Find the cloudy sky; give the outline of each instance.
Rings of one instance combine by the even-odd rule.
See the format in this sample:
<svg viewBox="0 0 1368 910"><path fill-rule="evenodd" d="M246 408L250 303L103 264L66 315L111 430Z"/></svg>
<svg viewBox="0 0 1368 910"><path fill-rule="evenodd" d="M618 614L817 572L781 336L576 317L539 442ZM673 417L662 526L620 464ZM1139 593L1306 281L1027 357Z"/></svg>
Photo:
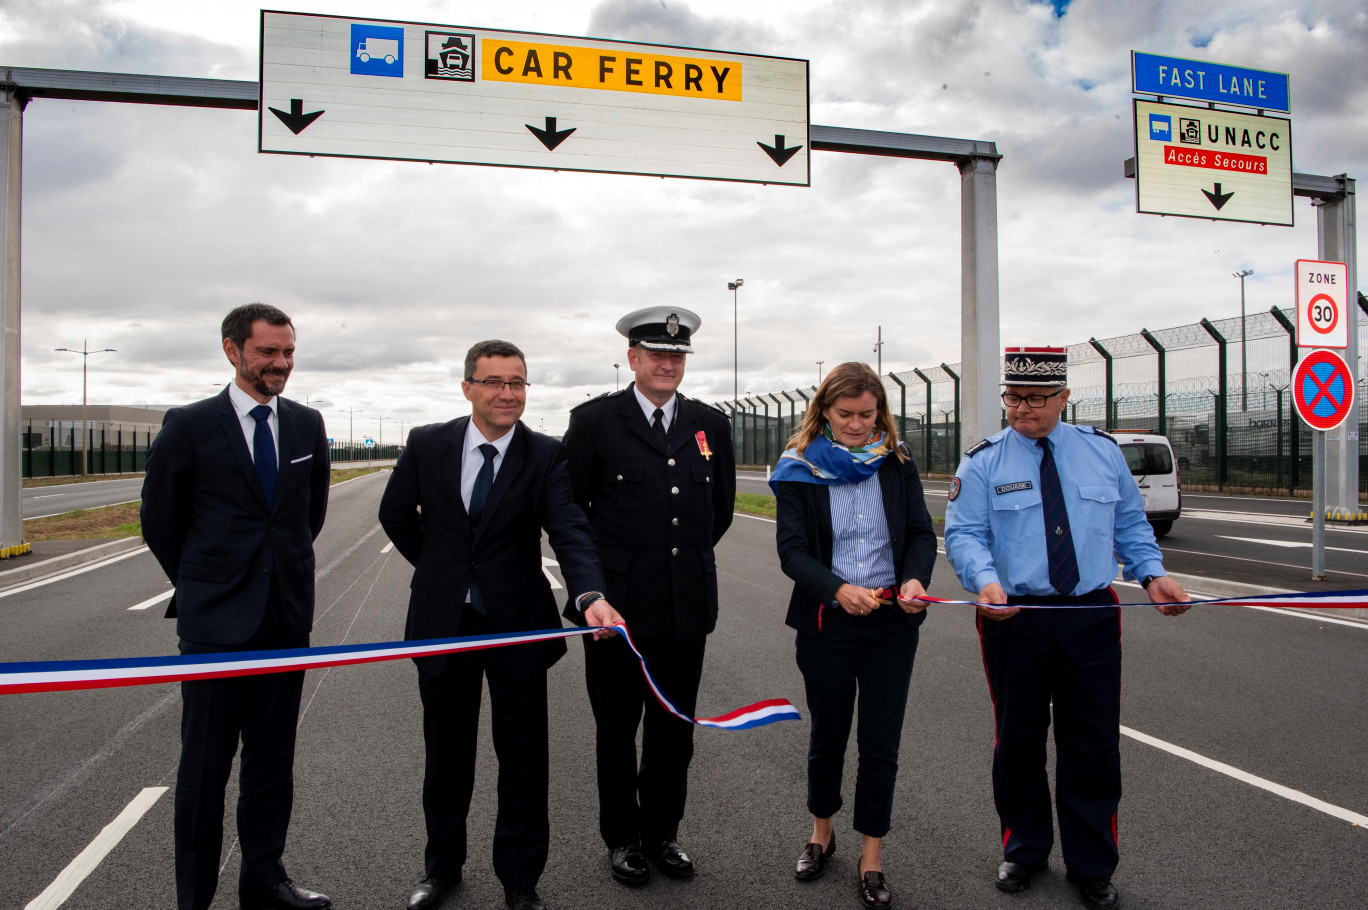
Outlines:
<svg viewBox="0 0 1368 910"><path fill-rule="evenodd" d="M300 331L292 398L321 398L333 434L345 437L351 408L358 432L383 433L468 412L458 386L464 349L485 336L514 339L530 357L529 424L559 433L572 404L611 388L626 345L612 326L629 309L668 303L692 308L704 318L683 391L715 401L731 395L733 298L725 283L740 276L740 390L759 393L814 382L819 361L870 360L878 326L883 326L885 371L959 361L959 176L952 165L816 152L810 188L257 154L255 112L35 100L24 113L23 370L25 404L80 401L79 360L53 347L115 347L119 353L92 358L91 403L182 403L210 394L229 374L215 333L223 313L243 301L265 300L289 311ZM810 59L811 117L816 124L993 140L1004 157L998 175L1003 343L1067 343L1239 313L1238 269L1254 269L1247 288L1250 311L1293 302L1293 261L1317 256L1314 209L1298 199L1293 229L1139 215L1121 162L1132 154L1129 53L1133 49L1290 73L1297 171L1368 178L1368 9L1360 2L1027 2L1023 0L650 0L454 2L294 1L287 10L619 39ZM260 6L230 0L0 0L0 61L3 65L256 80Z"/></svg>

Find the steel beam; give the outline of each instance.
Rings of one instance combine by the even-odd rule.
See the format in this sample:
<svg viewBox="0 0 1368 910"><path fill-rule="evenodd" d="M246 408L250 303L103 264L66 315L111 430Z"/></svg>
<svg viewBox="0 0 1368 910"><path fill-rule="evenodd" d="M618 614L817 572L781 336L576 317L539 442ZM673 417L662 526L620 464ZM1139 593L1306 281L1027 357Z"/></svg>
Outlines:
<svg viewBox="0 0 1368 910"><path fill-rule="evenodd" d="M0 546L6 554L24 549L21 493L22 475L20 435L21 395L21 337L20 277L21 175L22 137L24 101L11 93L6 93L6 105L0 112L0 231L3 235L3 275L0 281L0 309L3 313L3 337L0 341L0 375L3 379L3 389L0 393Z"/></svg>

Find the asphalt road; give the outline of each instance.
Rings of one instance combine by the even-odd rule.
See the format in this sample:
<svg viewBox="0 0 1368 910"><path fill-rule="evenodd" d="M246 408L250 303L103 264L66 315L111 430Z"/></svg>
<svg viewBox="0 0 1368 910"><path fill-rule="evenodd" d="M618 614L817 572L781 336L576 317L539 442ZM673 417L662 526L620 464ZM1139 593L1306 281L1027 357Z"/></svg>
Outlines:
<svg viewBox="0 0 1368 910"><path fill-rule="evenodd" d="M1368 812L1361 757L1368 751L1368 629L1239 608L1199 608L1172 620L1142 606L1124 614L1125 663L1122 754L1126 793L1119 813L1122 863L1114 880L1131 908L1359 908L1368 889L1364 828L1211 767L1215 761L1360 815ZM811 827L804 806L805 722L791 722L747 732L698 730L689 811L679 837L700 868L690 884L656 879L642 891L612 883L597 835L593 741L580 646L572 641L569 655L550 671L553 848L540 890L553 908L855 908L856 841L847 810L838 819L839 848L826 879L804 886L792 880L792 865ZM330 893L338 908L399 908L422 873L420 710L413 667L403 661L310 672L306 679L296 767L296 802L286 862L295 880ZM161 686L0 697L0 907L28 907L145 788L173 786L178 751L179 687ZM1021 897L1001 895L991 886L1001 843L988 785L993 721L972 615L967 607L943 606L924 625L903 739L894 828L885 845L885 868L899 907L1076 908L1057 852L1050 872ZM0 661L174 654L175 634L160 605L129 610L168 590L152 557L144 551L94 570L0 598ZM778 570L772 522L740 516L717 552L723 616L710 642L699 711L710 716L765 697L784 697L804 708L791 631L782 624L790 583ZM374 516L386 473L336 486L318 553L317 645L394 640L401 635L411 569L387 544ZM165 792L60 905L73 909L169 906L172 900L172 793ZM500 907L502 894L489 863L496 769L485 714L465 883L447 907ZM229 847L216 908L234 907L238 852ZM960 589L942 558L931 591L956 598ZM1207 765L1136 738L1141 735L1190 751ZM847 798L855 771L853 746L847 762Z"/></svg>

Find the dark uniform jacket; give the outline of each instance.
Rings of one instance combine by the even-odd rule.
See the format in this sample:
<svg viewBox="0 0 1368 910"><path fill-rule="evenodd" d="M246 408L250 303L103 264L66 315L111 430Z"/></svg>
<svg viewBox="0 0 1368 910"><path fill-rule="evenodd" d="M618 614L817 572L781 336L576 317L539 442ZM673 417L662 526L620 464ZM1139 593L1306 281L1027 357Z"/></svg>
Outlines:
<svg viewBox="0 0 1368 910"><path fill-rule="evenodd" d="M236 645L248 640L261 625L274 573L284 633L293 638L306 636L312 628L315 585L314 540L323 527L330 481L329 446L320 412L282 397L278 399L278 473L272 502L267 502L237 414L226 388L219 395L167 411L149 454L140 508L143 537L176 589L166 615L178 619L177 630L181 640L212 645Z"/></svg>
<svg viewBox="0 0 1368 910"><path fill-rule="evenodd" d="M573 409L564 439L576 503L588 514L604 573L606 598L622 616L635 637L697 637L711 633L717 621L718 595L714 547L732 523L735 498L735 468L729 420L714 407L677 395L678 407L669 429L667 448L660 445L629 384L627 389L596 398ZM584 622L572 603L564 613L573 622ZM702 446L712 453L706 458Z"/></svg>

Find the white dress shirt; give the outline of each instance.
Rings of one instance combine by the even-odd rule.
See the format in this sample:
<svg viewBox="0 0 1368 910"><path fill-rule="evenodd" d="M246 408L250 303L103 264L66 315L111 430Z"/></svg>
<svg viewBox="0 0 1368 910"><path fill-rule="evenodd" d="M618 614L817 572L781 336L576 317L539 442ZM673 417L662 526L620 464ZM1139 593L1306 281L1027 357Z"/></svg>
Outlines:
<svg viewBox="0 0 1368 910"><path fill-rule="evenodd" d="M240 388L234 381L228 385L230 400L239 418L240 425L244 435L248 453L255 460L254 444L257 422L250 411L261 404ZM275 449L277 467L280 463L278 404L278 396L274 396L265 404L271 408L271 415L267 420Z"/></svg>
<svg viewBox="0 0 1368 910"><path fill-rule="evenodd" d="M474 485L480 469L484 463L484 456L479 450L480 445L492 442L498 451L493 461L494 478L496 478L517 426L497 439L492 441L485 438L472 418L467 425L461 465L461 494L463 503L469 511Z"/></svg>
<svg viewBox="0 0 1368 910"><path fill-rule="evenodd" d="M649 425L654 426L654 412L658 407L646 397L634 383L632 389ZM677 394L673 393L664 405L659 406L663 411L662 422L667 433L672 423L677 405Z"/></svg>

